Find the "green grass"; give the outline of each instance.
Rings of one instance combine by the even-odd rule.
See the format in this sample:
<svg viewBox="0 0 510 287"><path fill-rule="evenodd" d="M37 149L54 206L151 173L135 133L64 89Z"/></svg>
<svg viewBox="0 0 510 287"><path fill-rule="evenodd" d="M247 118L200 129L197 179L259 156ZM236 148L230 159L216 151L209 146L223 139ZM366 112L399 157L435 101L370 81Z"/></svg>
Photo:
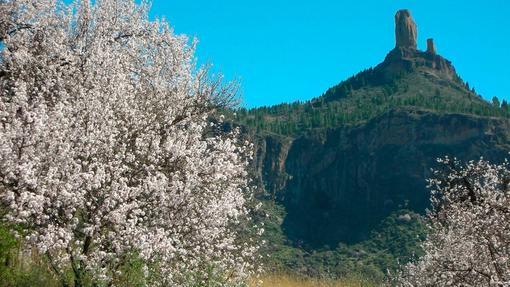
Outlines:
<svg viewBox="0 0 510 287"><path fill-rule="evenodd" d="M364 287L381 286L378 283L359 276L353 276L340 279L314 278L306 277L293 274L287 274L284 273L280 274L270 274L257 279L252 279L249 286L254 287L258 286L263 287Z"/></svg>

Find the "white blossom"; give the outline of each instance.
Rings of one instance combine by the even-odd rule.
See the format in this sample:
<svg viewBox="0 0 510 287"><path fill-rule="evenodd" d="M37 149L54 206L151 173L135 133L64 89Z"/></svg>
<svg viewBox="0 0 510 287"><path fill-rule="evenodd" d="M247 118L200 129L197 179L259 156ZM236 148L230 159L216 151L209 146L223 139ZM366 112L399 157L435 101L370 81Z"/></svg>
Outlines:
<svg viewBox="0 0 510 287"><path fill-rule="evenodd" d="M231 87L209 79L205 70L195 68L194 47L186 37L175 35L167 22L148 20L148 3L131 0L81 0L68 5L56 0L8 0L0 2L0 39L2 43L0 69L0 192L2 201L10 208L6 219L27 227L28 242L49 258L58 276L71 265L77 278L84 272L92 274L96 281L112 282L124 257L135 252L146 262L145 275L151 267L161 278L151 283L166 286L183 286L182 274L203 272L205 266L214 265L217 271L231 274L231 280L242 278L252 270L250 259L257 250L256 244L241 245L234 224L247 218L246 195L249 191L246 167L251 154L251 145L238 140L238 129L226 134L209 120L215 103L223 103L231 98Z"/></svg>
<svg viewBox="0 0 510 287"><path fill-rule="evenodd" d="M457 159L445 158L439 160L444 169L434 170L434 176L429 182L432 193L432 210L429 214L430 220L430 233L423 245L425 255L416 262L408 264L401 273L397 286L510 286L510 171L508 161L500 165L490 163L482 159L478 161L471 161L462 167Z"/></svg>

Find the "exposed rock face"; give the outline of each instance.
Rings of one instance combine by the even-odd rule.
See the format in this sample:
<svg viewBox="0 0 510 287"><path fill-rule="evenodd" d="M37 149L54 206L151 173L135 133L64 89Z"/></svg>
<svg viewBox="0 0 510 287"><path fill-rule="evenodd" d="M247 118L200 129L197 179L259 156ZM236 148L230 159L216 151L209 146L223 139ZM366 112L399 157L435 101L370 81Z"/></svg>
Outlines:
<svg viewBox="0 0 510 287"><path fill-rule="evenodd" d="M327 246L334 247L340 242L357 242L366 238L373 227L395 209L406 208L422 211L429 205L429 194L426 188L426 180L430 175L430 169L436 166L435 158L449 155L464 160L476 159L482 156L490 161L501 162L510 152L510 120L455 114L441 114L405 108L390 111L360 126L315 131L286 143L265 136L259 144L258 160L266 186L272 194L279 194L278 200L284 203L287 213L283 226L288 238L299 244L315 247Z"/></svg>
<svg viewBox="0 0 510 287"><path fill-rule="evenodd" d="M446 80L451 80L458 81L459 78L451 62L441 56L434 53L429 53L409 48L397 47L388 53L383 63L379 64L375 69L379 70L386 78L391 79L403 72L412 72L418 69L427 71L427 73L435 73L437 76Z"/></svg>
<svg viewBox="0 0 510 287"><path fill-rule="evenodd" d="M434 42L432 38L428 38L430 39L427 39L427 48L426 52L432 54L437 54L436 47Z"/></svg>
<svg viewBox="0 0 510 287"><path fill-rule="evenodd" d="M256 144L256 148L252 165L252 169L255 173L254 175L258 180L259 185L261 185L267 193L266 195L273 199L281 201L284 197L283 191L288 180L289 179L285 171L285 164L292 141L291 139L282 137L275 135L268 135L256 138L254 141Z"/></svg>
<svg viewBox="0 0 510 287"><path fill-rule="evenodd" d="M395 16L395 25L396 43L396 47L410 48L415 49L417 48L417 28L415 23L411 15L409 10L399 10Z"/></svg>

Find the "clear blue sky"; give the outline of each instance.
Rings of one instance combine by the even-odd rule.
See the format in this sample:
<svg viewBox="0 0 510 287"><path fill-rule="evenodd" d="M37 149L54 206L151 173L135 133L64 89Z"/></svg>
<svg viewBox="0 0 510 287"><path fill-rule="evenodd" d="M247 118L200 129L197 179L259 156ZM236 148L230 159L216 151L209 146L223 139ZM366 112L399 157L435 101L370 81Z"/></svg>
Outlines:
<svg viewBox="0 0 510 287"><path fill-rule="evenodd" d="M506 0L441 0L414 1L386 0L328 1L324 0L305 1L274 0L153 0L151 15L159 17L164 16L177 31L199 39L197 54L200 63L213 63L215 71L220 71L229 79L238 79L242 86L243 106L251 107L310 99L320 95L329 87L364 69L378 64L394 46L394 13L402 8L410 9L418 27L419 49L425 49L426 38L434 37L439 54L452 61L461 77L487 99L496 96L510 100L510 1Z"/></svg>

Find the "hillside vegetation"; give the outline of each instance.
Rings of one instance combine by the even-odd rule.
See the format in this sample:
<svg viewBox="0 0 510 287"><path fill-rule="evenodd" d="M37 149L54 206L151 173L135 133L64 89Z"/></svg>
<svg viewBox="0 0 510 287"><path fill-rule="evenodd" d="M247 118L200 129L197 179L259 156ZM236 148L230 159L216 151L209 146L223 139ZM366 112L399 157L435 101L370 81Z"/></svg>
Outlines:
<svg viewBox="0 0 510 287"><path fill-rule="evenodd" d="M278 105L248 109L243 108L227 113L233 121L254 128L259 132L263 131L288 136L297 136L310 129L323 128L331 128L346 125L353 125L365 122L391 109L402 107L414 107L439 112L460 113L473 115L510 118L510 108L505 100L500 102L496 97L492 102L485 101L468 83L464 83L455 73L454 79L445 79L441 72L427 67L420 66L407 69L401 69L388 78L387 69L383 64L379 66L365 70L329 89L320 97L305 102L283 103Z"/></svg>
<svg viewBox="0 0 510 287"><path fill-rule="evenodd" d="M361 278L367 282L382 282L386 275L387 270L397 270L399 261L404 263L419 257L422 253L419 243L425 239L426 234L425 219L420 215L412 211L403 209L393 213L380 223L370 234L368 239L355 244L340 243L336 246L325 246L320 249L314 249L299 245L287 238L281 224L285 214L284 207L271 201L265 201L262 210L267 214L263 220L266 231L262 238L268 243L263 247L262 253L267 254L264 260L267 271L272 274L298 274L315 278L327 278L337 280L349 278Z"/></svg>

